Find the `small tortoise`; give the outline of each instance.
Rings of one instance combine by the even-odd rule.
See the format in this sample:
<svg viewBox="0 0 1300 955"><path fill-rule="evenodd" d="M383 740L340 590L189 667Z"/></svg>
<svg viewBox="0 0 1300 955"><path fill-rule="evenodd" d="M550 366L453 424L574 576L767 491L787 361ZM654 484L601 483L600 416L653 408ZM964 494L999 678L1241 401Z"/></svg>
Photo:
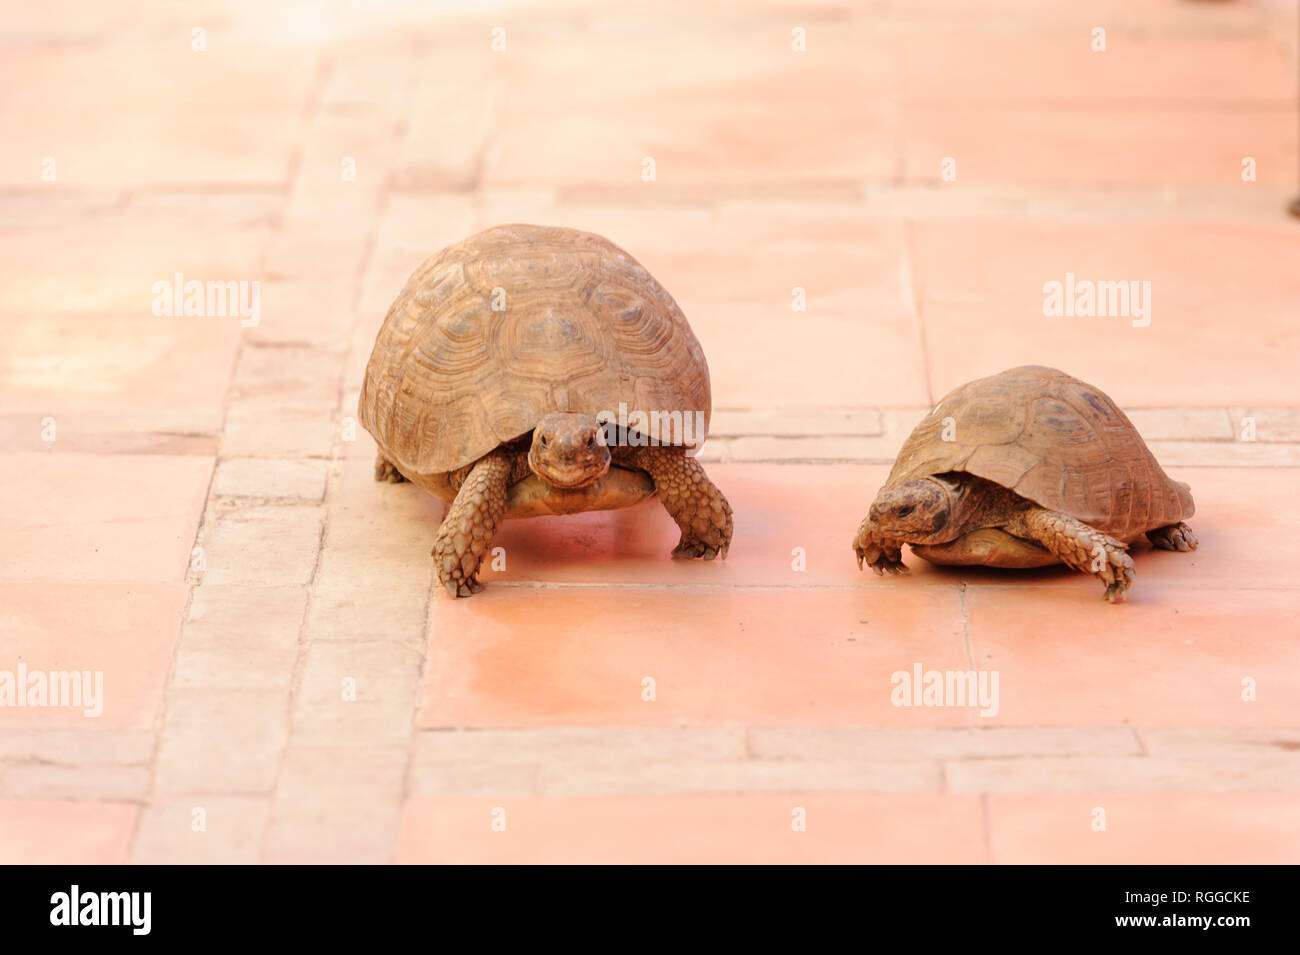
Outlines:
<svg viewBox="0 0 1300 955"><path fill-rule="evenodd" d="M711 408L710 374L701 348L676 302L633 257L598 235L567 229L508 224L478 233L428 259L415 271L387 314L368 363L359 404L359 419L377 441L376 480L409 480L450 505L431 549L439 580L452 596L466 597L482 589L477 572L503 519L631 506L656 493L682 532L673 557L725 559L734 529L731 507L692 454L706 439Z"/></svg>
<svg viewBox="0 0 1300 955"><path fill-rule="evenodd" d="M860 568L865 561L877 574L902 572L901 545L907 542L918 556L937 564L1028 568L1060 563L1096 576L1106 584L1105 599L1123 599L1135 576L1127 545L1144 534L1157 548L1187 552L1196 548L1197 540L1184 521L1195 513L1190 488L1166 475L1125 414L1101 391L1058 370L1027 365L969 383L948 394L911 434L852 542Z"/></svg>

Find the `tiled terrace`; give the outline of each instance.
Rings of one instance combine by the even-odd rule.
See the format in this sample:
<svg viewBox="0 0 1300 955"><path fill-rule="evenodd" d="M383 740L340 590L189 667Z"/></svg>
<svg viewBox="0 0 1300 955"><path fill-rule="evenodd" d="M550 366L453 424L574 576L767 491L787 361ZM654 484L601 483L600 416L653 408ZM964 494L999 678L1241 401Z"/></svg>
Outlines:
<svg viewBox="0 0 1300 955"><path fill-rule="evenodd" d="M66 708L0 708L0 862L479 862L483 861L1300 862L1300 222L1284 214L1297 183L1296 4L1170 0L785 2L503 3L438 14L422 3L58 2L5 11L0 225L0 668L103 670L103 715ZM736 537L725 564L669 562L677 531L659 506L507 524L508 567L478 597L454 602L431 582L430 547L442 507L411 486L372 482L373 441L353 420L363 367L388 304L423 257L479 229L510 220L569 225L606 234L648 266L685 309L710 359L716 412L706 465L736 509ZM1026 362L1055 365L1101 386L1127 409L1163 464L1196 493L1196 554L1140 551L1130 601L1109 607L1097 582L1063 570L954 572L909 558L910 576L883 580L858 572L849 542L902 440L927 407L960 382ZM999 671L999 713L891 705L890 674L913 666ZM1043 317L1043 284L1065 277L1152 282L1151 319ZM185 279L262 282L261 319L154 316L154 284Z"/></svg>

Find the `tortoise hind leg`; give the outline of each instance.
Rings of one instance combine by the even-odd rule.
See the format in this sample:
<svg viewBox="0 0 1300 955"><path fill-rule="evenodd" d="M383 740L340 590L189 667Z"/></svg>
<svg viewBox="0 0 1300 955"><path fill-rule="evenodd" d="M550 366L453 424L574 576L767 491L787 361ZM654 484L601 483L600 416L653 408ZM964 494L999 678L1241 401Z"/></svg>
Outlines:
<svg viewBox="0 0 1300 955"><path fill-rule="evenodd" d="M1012 531L1017 536L1029 536L1070 567L1095 576L1106 584L1105 598L1109 603L1124 598L1134 578L1134 567L1125 544L1068 515L1031 505L1024 510Z"/></svg>
<svg viewBox="0 0 1300 955"><path fill-rule="evenodd" d="M379 482L401 483L407 480L397 469L397 468L380 453L376 457L374 469L374 479Z"/></svg>
<svg viewBox="0 0 1300 955"><path fill-rule="evenodd" d="M1184 521L1147 531L1146 535L1152 545L1159 549L1183 552L1189 552L1196 549L1199 542L1190 528Z"/></svg>

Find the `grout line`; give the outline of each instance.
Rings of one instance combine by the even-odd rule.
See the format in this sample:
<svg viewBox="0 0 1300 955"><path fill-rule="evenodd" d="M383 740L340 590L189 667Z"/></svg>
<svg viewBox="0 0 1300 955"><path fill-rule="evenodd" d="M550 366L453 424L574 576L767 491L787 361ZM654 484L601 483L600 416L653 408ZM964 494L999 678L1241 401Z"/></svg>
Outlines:
<svg viewBox="0 0 1300 955"><path fill-rule="evenodd" d="M296 640L294 659L285 701L284 722L284 740L266 798L268 802L266 817L254 853L254 861L263 862L266 852L270 833L275 820L275 798L292 743L293 716L300 693L308 646L308 626L314 602L314 590L328 537L330 505L334 499L341 476L338 465L341 460L341 437L336 426L332 433L324 490L320 501L311 505L320 509L321 519L312 569L304 585L305 597ZM299 122L299 134L291 159L280 216L275 232L276 239L280 237L293 195L293 187L301 165L307 132L321 114L323 94L334 68L333 58L326 54L318 64L311 88L305 99ZM345 361L339 368L335 400L331 415L336 423L342 402L343 381L346 365Z"/></svg>
<svg viewBox="0 0 1300 955"><path fill-rule="evenodd" d="M400 782L397 809L397 825L387 857L389 862L395 864L400 846L401 827L406 805L413 795L413 779L420 728L418 724L421 696L430 662L431 624L432 601L437 584L436 572L433 562L426 558L428 569L421 629L418 639L420 662L411 705L410 728L406 744L406 758ZM354 308L354 321L349 340L353 342L361 322L360 307L364 290L364 277L373 258L377 237L377 228L372 231L366 258L366 267L358 284L358 295ZM390 168L379 188L376 222L382 221L394 191L393 180L394 170ZM397 153L408 132L409 113L404 111L393 124L390 131L394 166ZM486 167L487 147L486 142L476 164L473 216L478 217L482 191L478 188ZM406 93L414 103L419 88L418 71L414 66L406 75ZM494 136L495 122L487 135Z"/></svg>
<svg viewBox="0 0 1300 955"><path fill-rule="evenodd" d="M166 676L163 682L162 698L159 702L154 721L154 740L148 767L148 782L141 800L141 811L136 815L127 844L126 859L130 859L135 849L146 812L152 805L156 794L156 780L159 756L161 752L170 694L174 686L179 656L196 589L202 584L201 578L196 579L187 561L183 578L187 587L185 600L175 627ZM204 499L188 554L191 560L195 549L206 533L219 456L214 453ZM223 419L234 384L235 365L232 364L223 410Z"/></svg>

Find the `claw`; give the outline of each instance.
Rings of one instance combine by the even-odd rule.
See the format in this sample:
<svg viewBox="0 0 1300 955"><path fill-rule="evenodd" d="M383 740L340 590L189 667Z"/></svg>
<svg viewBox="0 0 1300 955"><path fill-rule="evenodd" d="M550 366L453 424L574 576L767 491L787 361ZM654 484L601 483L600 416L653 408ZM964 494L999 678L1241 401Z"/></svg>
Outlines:
<svg viewBox="0 0 1300 955"><path fill-rule="evenodd" d="M1135 576L1132 570L1121 565L1116 570L1113 581L1107 587L1103 598L1109 603L1125 600L1129 589L1134 581Z"/></svg>
<svg viewBox="0 0 1300 955"><path fill-rule="evenodd" d="M713 560L719 557L726 558L729 542L715 546L701 540L690 540L682 539L670 554L675 559L694 559Z"/></svg>

